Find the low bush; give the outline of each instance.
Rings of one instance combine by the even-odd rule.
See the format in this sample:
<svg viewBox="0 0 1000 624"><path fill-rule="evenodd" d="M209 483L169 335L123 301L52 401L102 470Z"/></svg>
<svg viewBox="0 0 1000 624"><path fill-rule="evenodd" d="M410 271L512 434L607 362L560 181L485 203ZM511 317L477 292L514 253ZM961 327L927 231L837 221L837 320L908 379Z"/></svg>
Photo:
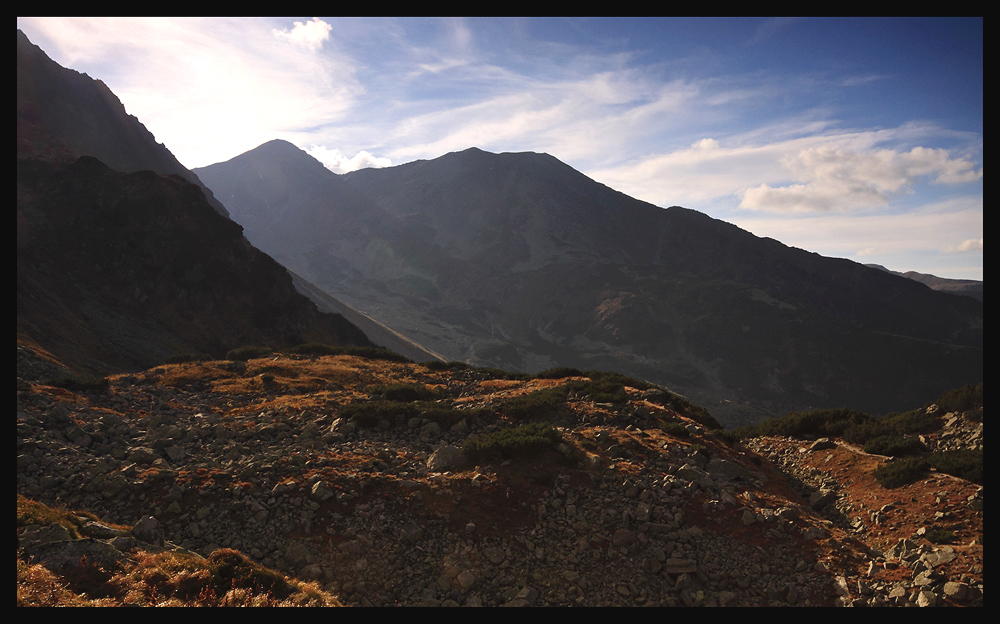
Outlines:
<svg viewBox="0 0 1000 624"><path fill-rule="evenodd" d="M892 489L912 483L924 477L930 467L930 463L926 459L919 457L908 457L900 459L895 459L874 471L874 477L881 486L888 489Z"/></svg>
<svg viewBox="0 0 1000 624"><path fill-rule="evenodd" d="M968 385L943 393L935 402L939 407L946 412L958 412L973 411L983 407L983 382L975 385Z"/></svg>
<svg viewBox="0 0 1000 624"><path fill-rule="evenodd" d="M750 437L769 436L801 437L805 436L826 437L841 437L848 429L869 423L872 419L866 414L845 408L802 412L791 412L782 417L772 418L758 424L738 428L734 431L741 439Z"/></svg>
<svg viewBox="0 0 1000 624"><path fill-rule="evenodd" d="M387 420L390 424L399 419L405 420L418 415L420 410L414 403L406 402L379 400L372 400L344 405L340 410L341 417L348 418L360 427L369 428L377 426L381 420Z"/></svg>
<svg viewBox="0 0 1000 624"><path fill-rule="evenodd" d="M676 422L664 422L659 425L659 429L664 433L678 437L689 437L689 433L687 429L683 424Z"/></svg>
<svg viewBox="0 0 1000 624"><path fill-rule="evenodd" d="M423 384L413 384L398 383L394 384L373 386L366 389L370 396L375 397L377 396L385 400L403 402L428 401L440 398L438 393L428 388Z"/></svg>
<svg viewBox="0 0 1000 624"><path fill-rule="evenodd" d="M471 460L478 462L496 459L508 459L519 456L529 455L555 446L561 438L560 434L549 425L542 423L531 423L503 429L486 435L466 439L463 445L463 451Z"/></svg>
<svg viewBox="0 0 1000 624"><path fill-rule="evenodd" d="M497 406L498 413L514 420L523 420L540 417L554 413L564 404L568 391L567 386L561 386L536 391L528 394L506 399Z"/></svg>
<svg viewBox="0 0 1000 624"><path fill-rule="evenodd" d="M952 532L944 529L932 529L926 533L925 538L930 541L936 544L944 544L951 543L955 537Z"/></svg>
<svg viewBox="0 0 1000 624"><path fill-rule="evenodd" d="M912 437L905 438L894 434L890 434L869 439L864 446L864 450L866 453L890 456L898 456L917 455L927 450L917 437Z"/></svg>
<svg viewBox="0 0 1000 624"><path fill-rule="evenodd" d="M584 376L584 373L575 368L567 367L559 367L548 369L537 374L535 378L542 379L563 379L569 377L579 377Z"/></svg>
<svg viewBox="0 0 1000 624"><path fill-rule="evenodd" d="M982 449L976 450L966 450L944 451L931 454L928 460L931 466L939 471L983 485L984 473L984 453Z"/></svg>

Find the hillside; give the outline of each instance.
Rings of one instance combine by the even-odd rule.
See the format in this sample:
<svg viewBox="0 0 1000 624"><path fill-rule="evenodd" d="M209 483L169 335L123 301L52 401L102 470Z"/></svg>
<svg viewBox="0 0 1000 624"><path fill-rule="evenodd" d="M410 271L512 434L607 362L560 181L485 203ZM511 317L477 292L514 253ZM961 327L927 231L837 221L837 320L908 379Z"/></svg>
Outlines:
<svg viewBox="0 0 1000 624"><path fill-rule="evenodd" d="M983 604L982 487L938 472L892 491L879 487L869 471L886 460L843 444L815 445L786 438L760 438L736 445L705 427L703 412L667 391L618 376L565 370L535 378L458 365L421 365L350 356L271 355L260 359L164 365L135 375L112 376L107 387L69 389L18 379L17 417L18 493L48 504L93 512L106 523L131 527L145 515L156 517L166 541L205 555L228 547L300 581L314 582L346 604L383 606L512 605L561 606L773 606ZM953 532L946 544L927 541L935 528ZM966 416L950 414L939 436Z"/></svg>
<svg viewBox="0 0 1000 624"><path fill-rule="evenodd" d="M17 31L17 345L36 354L34 378L142 370L171 356L199 354L222 358L228 350L252 344L278 347L314 341L338 345L372 346L366 335L339 315L320 313L312 302L297 292L286 269L250 244L216 198L153 137L102 82L56 64Z"/></svg>
<svg viewBox="0 0 1000 624"><path fill-rule="evenodd" d="M982 380L983 302L938 293L918 283L842 259L827 258L755 236L732 225L681 207L663 209L634 199L594 181L547 154L522 153L493 154L472 148L430 160L336 175L300 149L284 141L272 141L230 160L196 171L223 200L252 241L296 273L383 324L449 359L531 373L557 366L615 370L674 388L697 401L730 426L793 410L850 405L874 414L895 411L929 400L946 389Z"/></svg>

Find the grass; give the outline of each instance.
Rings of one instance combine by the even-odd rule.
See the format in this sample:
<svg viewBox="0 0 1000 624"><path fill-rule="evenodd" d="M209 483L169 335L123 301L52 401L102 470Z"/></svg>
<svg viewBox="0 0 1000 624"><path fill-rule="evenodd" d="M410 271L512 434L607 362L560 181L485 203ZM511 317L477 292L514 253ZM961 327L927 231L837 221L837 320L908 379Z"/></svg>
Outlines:
<svg viewBox="0 0 1000 624"><path fill-rule="evenodd" d="M84 557L77 565L58 570L50 570L41 565L28 562L17 553L17 606L340 606L339 600L314 583L306 584L286 577L254 562L234 549L218 549L205 559L189 553L134 551L119 568L108 569L89 563ZM57 523L68 528L75 539L80 539L81 517L97 519L91 514L54 509L19 495L17 499L17 527Z"/></svg>

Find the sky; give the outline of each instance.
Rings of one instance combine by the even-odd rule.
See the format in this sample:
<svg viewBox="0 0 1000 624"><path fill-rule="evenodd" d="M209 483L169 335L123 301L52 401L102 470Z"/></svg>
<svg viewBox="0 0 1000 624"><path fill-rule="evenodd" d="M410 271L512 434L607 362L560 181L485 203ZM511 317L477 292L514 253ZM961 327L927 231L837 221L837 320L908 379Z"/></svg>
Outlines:
<svg viewBox="0 0 1000 624"><path fill-rule="evenodd" d="M339 174L365 167L393 166L474 147L493 152L546 152L605 185L661 207L684 205L757 234L827 256L958 279L983 279L983 19L726 18L308 18L17 18L17 26L57 63L103 81L141 122L189 169L225 161L275 138L291 141Z"/></svg>

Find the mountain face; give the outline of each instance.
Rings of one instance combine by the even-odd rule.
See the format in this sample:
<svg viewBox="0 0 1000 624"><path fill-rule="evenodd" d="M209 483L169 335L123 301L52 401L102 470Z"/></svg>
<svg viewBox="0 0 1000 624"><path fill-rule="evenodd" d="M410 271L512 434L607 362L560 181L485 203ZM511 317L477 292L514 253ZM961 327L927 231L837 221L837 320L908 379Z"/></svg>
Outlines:
<svg viewBox="0 0 1000 624"><path fill-rule="evenodd" d="M84 155L93 156L113 169L125 172L148 170L163 174L175 174L200 187L215 210L228 217L227 211L194 174L181 165L165 146L156 142L153 136L137 118L128 114L120 101L103 82L59 65L53 61L37 46L31 43L23 32L17 30L17 157L21 158L69 163Z"/></svg>
<svg viewBox="0 0 1000 624"><path fill-rule="evenodd" d="M707 407L724 423L735 424L791 409L849 406L876 413L905 409L947 389L982 379L982 303L933 291L920 284L846 260L826 258L759 237L684 207L661 209L603 186L546 154L493 154L474 149L385 169L368 169L337 176L291 144L274 140L229 161L195 170L244 226L248 238L297 273L369 315L445 356L469 362L534 372L556 366L616 370L671 387Z"/></svg>
<svg viewBox="0 0 1000 624"><path fill-rule="evenodd" d="M97 374L150 367L173 355L200 352L222 358L229 349L252 344L280 347L307 342L372 346L366 335L339 315L320 313L312 302L297 292L286 269L247 242L241 227L227 217L223 207L192 180L196 180L130 116L106 87L51 62L18 32L17 289L17 342L79 374ZM134 168L155 165L147 157L169 165L157 172ZM98 158L98 153L125 169L117 170Z"/></svg>

